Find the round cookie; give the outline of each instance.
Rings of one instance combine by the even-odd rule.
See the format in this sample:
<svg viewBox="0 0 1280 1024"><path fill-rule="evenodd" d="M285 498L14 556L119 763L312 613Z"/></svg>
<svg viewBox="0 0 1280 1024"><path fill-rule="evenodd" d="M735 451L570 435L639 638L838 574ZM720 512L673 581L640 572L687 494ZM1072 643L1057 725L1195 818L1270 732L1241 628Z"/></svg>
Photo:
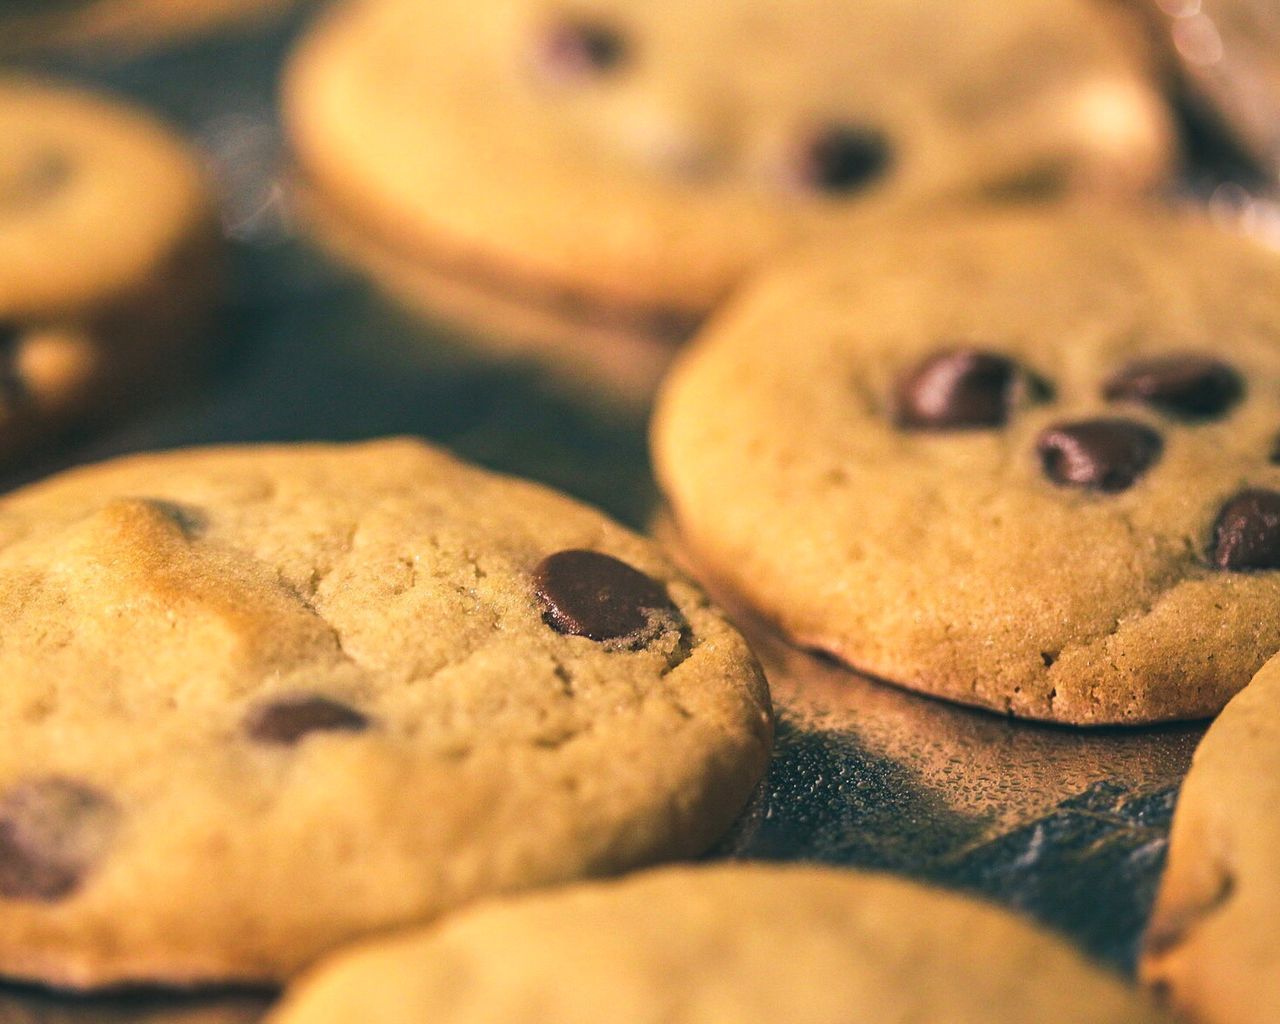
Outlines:
<svg viewBox="0 0 1280 1024"><path fill-rule="evenodd" d="M1085 960L1062 941L986 903L888 877L813 867L720 866L662 870L611 883L583 885L474 909L431 930L385 939L339 954L302 979L268 1020L269 1024L335 1024L356 1019L372 1024L425 1020L446 1024L514 1024L534 1020L570 1024L607 1020L625 1024L743 1024L937 1021L948 1024L1156 1022L1165 1019L1139 995Z"/></svg>
<svg viewBox="0 0 1280 1024"><path fill-rule="evenodd" d="M116 49L130 51L215 30L242 22L262 18L291 4L296 0L5 0L0 16L0 53L68 47L109 45Z"/></svg>
<svg viewBox="0 0 1280 1024"><path fill-rule="evenodd" d="M16 456L47 435L155 389L165 370L171 370L210 322L219 280L220 246L216 219L204 177L193 153L151 118L110 100L13 76L0 76L0 136L6 140L0 159L0 459Z"/></svg>
<svg viewBox="0 0 1280 1024"><path fill-rule="evenodd" d="M300 47L285 82L286 118L300 169L302 196L325 237L401 294L489 332L574 342L622 338L659 343L684 338L743 275L784 246L857 223L864 208L932 198L951 201L1080 190L1131 193L1163 180L1171 167L1171 132L1166 112L1114 20L1079 0L904 4L897 0L794 0L782 6L747 0L465 0L366 0L337 8Z"/></svg>
<svg viewBox="0 0 1280 1024"><path fill-rule="evenodd" d="M1280 937L1275 926L1280 917L1280 771L1280 659L1272 659L1228 705L1203 738L1181 790L1173 822L1168 860L1146 941L1142 970L1145 980L1157 986L1187 1018L1212 1024L1267 1024L1280 1018Z"/></svg>
<svg viewBox="0 0 1280 1024"><path fill-rule="evenodd" d="M476 470L415 441L212 450L135 457L61 475L0 500L0 729L0 971L72 987L147 980L175 983L282 980L329 948L367 933L431 918L477 897L701 853L729 827L763 772L772 737L768 693L751 652L697 588L675 574L653 546L594 511L541 487Z"/></svg>
<svg viewBox="0 0 1280 1024"><path fill-rule="evenodd" d="M807 253L758 282L718 318L675 368L659 399L652 433L658 474L683 538L697 560L795 638L868 674L934 695L1019 716L1081 724L1153 722L1214 714L1280 646L1280 258L1240 238L1165 216L1054 212L889 226L850 245Z"/></svg>

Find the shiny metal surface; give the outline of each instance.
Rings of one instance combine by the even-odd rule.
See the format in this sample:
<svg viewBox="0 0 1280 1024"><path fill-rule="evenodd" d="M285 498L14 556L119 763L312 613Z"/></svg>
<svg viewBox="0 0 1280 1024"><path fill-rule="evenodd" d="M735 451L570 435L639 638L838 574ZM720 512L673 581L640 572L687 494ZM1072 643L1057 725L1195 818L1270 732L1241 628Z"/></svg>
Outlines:
<svg viewBox="0 0 1280 1024"><path fill-rule="evenodd" d="M393 433L420 433L486 465L540 479L596 503L635 527L647 523L656 497L647 467L644 424L638 416L607 417L553 386L536 367L495 362L402 313L295 238L282 182L283 152L274 112L274 82L282 54L305 14L274 30L246 38L201 43L126 62L90 53L45 60L35 66L115 90L160 110L199 140L223 186L237 286L211 376L183 395L163 397L128 423L66 447L8 477L11 484L67 465L129 451L210 442L361 438ZM1122 969L1129 969L1161 867L1175 792L1201 730L1198 726L1083 732L1021 723L933 702L857 677L821 659L789 648L759 624L743 619L768 667L780 716L777 757L758 799L717 855L813 860L886 869L978 891L1065 931L1086 949ZM151 993L83 1000L16 986L0 986L0 1024L249 1024L266 1004L265 996L172 997Z"/></svg>

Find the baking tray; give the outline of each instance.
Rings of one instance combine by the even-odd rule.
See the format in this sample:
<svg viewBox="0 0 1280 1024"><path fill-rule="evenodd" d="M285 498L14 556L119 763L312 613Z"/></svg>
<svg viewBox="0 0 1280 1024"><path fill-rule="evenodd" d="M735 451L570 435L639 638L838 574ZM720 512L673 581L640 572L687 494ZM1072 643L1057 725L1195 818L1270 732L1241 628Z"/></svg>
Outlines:
<svg viewBox="0 0 1280 1024"><path fill-rule="evenodd" d="M304 8L272 27L126 60L90 54L24 61L25 66L130 96L179 124L201 145L222 187L234 287L206 374L181 394L158 395L123 426L71 440L3 480L7 488L62 467L138 450L211 443L357 439L400 433L424 436L484 465L541 480L598 505L632 526L645 527L657 512L656 491L647 465L644 415L583 400L538 365L496 360L403 312L299 239L289 214L275 93L281 60L310 12ZM782 643L761 623L741 617L769 672L779 716L777 750L768 777L733 832L711 856L815 861L888 870L979 893L1055 927L1103 962L1130 972L1163 862L1176 790L1203 727L1192 723L1153 729L1079 731L1017 722L924 699L866 679ZM247 1024L258 1019L270 994L133 992L86 998L0 983L0 1024ZM1218 195L1223 178L1201 159L1187 181L1196 195ZM1213 147L1212 131L1196 145Z"/></svg>

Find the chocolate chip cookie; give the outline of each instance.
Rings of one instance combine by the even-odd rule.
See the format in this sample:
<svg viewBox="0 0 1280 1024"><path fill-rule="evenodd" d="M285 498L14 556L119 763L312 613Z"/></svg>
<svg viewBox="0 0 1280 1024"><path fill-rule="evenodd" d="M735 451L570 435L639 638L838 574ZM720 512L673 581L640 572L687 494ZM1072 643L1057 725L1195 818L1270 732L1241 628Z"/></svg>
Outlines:
<svg viewBox="0 0 1280 1024"><path fill-rule="evenodd" d="M1172 829L1168 862L1148 933L1142 971L1145 979L1160 988L1188 1018L1213 1024L1262 1024L1280 1019L1280 883L1280 816L1275 811L1280 798L1280 659L1272 659L1228 705L1203 738L1181 791Z"/></svg>
<svg viewBox="0 0 1280 1024"><path fill-rule="evenodd" d="M748 289L679 363L660 397L653 430L657 470L684 540L699 561L794 637L868 674L931 694L1019 716L1080 724L1151 722L1212 715L1280 648L1280 259L1243 239L1169 216L1055 212L984 216L863 234L852 244L808 253Z"/></svg>
<svg viewBox="0 0 1280 1024"><path fill-rule="evenodd" d="M416 441L356 445L218 449L136 457L61 475L0 500L0 731L0 971L74 987L143 980L173 983L282 980L326 950L365 933L432 918L478 897L701 853L728 827L762 774L771 741L769 698L755 659L698 589L675 574L651 545L591 510L541 487L475 470Z"/></svg>
<svg viewBox="0 0 1280 1024"><path fill-rule="evenodd" d="M850 229L868 208L931 199L955 202L1080 190L1133 193L1167 177L1171 148L1168 115L1112 20L1080 0L937 2L794 0L784 5L700 0L434 0L365 0L336 10L299 49L286 80L286 115L300 169L301 193L323 236L401 295L501 337L570 340L562 349L612 342L630 377L653 379L662 362L651 345L685 338L743 274L797 240Z"/></svg>
<svg viewBox="0 0 1280 1024"><path fill-rule="evenodd" d="M975 900L892 878L823 868L742 865L662 870L611 883L583 885L470 910L431 930L380 940L325 961L288 993L270 1024L397 1024L426 1019L440 1024L616 1021L620 1024L703 1024L707 1022L845 1024L850 1021L945 1021L949 1024L1089 1022L1136 1024L1164 1019L1143 997L1075 953L1064 942L1007 913Z"/></svg>
<svg viewBox="0 0 1280 1024"><path fill-rule="evenodd" d="M209 324L218 290L220 243L209 191L195 155L170 132L141 113L110 100L13 76L0 79L0 272L0 458L13 458L61 429L154 393Z"/></svg>

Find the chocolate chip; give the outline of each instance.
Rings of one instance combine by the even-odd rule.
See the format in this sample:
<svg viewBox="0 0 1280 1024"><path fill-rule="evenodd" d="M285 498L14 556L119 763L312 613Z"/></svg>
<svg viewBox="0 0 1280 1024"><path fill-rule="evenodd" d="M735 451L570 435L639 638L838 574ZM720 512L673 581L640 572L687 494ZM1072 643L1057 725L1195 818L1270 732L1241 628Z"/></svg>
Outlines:
<svg viewBox="0 0 1280 1024"><path fill-rule="evenodd" d="M1210 560L1216 568L1228 571L1244 571L1280 568L1280 492L1252 489L1237 494L1223 505L1214 524Z"/></svg>
<svg viewBox="0 0 1280 1024"><path fill-rule="evenodd" d="M877 130L853 126L838 126L826 130L812 138L802 149L799 172L802 183L808 187L827 192L845 193L864 187L882 176L892 164L892 149L886 137Z"/></svg>
<svg viewBox="0 0 1280 1024"><path fill-rule="evenodd" d="M1280 464L1280 436L1273 438L1268 461L1272 464Z"/></svg>
<svg viewBox="0 0 1280 1024"><path fill-rule="evenodd" d="M1241 398L1244 389L1241 377L1232 367L1218 360L1193 354L1182 354L1139 360L1126 365L1106 383L1104 390L1105 397L1112 400L1126 400L1142 402L1170 415L1190 419L1212 418L1222 415Z"/></svg>
<svg viewBox="0 0 1280 1024"><path fill-rule="evenodd" d="M110 797L87 785L68 778L50 777L26 781L9 790L0 801L0 895L8 899L55 902L74 894L92 869L109 840L119 813Z"/></svg>
<svg viewBox="0 0 1280 1024"><path fill-rule="evenodd" d="M605 22L591 19L574 17L562 19L548 27L541 38L537 53L538 63L543 72L556 79L569 81L601 76L622 66L627 57L627 46L624 37L617 29Z"/></svg>
<svg viewBox="0 0 1280 1024"><path fill-rule="evenodd" d="M280 698L253 709L246 720L246 730L252 738L266 743L292 745L314 732L333 731L359 732L368 727L368 720L366 716L346 705L322 696L304 694Z"/></svg>
<svg viewBox="0 0 1280 1024"><path fill-rule="evenodd" d="M915 430L951 430L999 427L1006 423L1020 393L1026 389L1038 395L1047 393L1047 387L1025 372L1012 360L1002 355L973 349L954 349L934 354L900 380L897 388L895 422L901 428Z"/></svg>
<svg viewBox="0 0 1280 1024"><path fill-rule="evenodd" d="M1159 459L1163 446L1161 436L1143 423L1122 419L1097 419L1057 425L1042 431L1036 446L1045 472L1054 483L1111 493L1127 489Z"/></svg>
<svg viewBox="0 0 1280 1024"><path fill-rule="evenodd" d="M646 642L661 629L679 620L679 613L662 584L616 558L589 550L565 550L544 559L534 571L534 587L546 623L558 632L602 642L629 639L636 645Z"/></svg>

